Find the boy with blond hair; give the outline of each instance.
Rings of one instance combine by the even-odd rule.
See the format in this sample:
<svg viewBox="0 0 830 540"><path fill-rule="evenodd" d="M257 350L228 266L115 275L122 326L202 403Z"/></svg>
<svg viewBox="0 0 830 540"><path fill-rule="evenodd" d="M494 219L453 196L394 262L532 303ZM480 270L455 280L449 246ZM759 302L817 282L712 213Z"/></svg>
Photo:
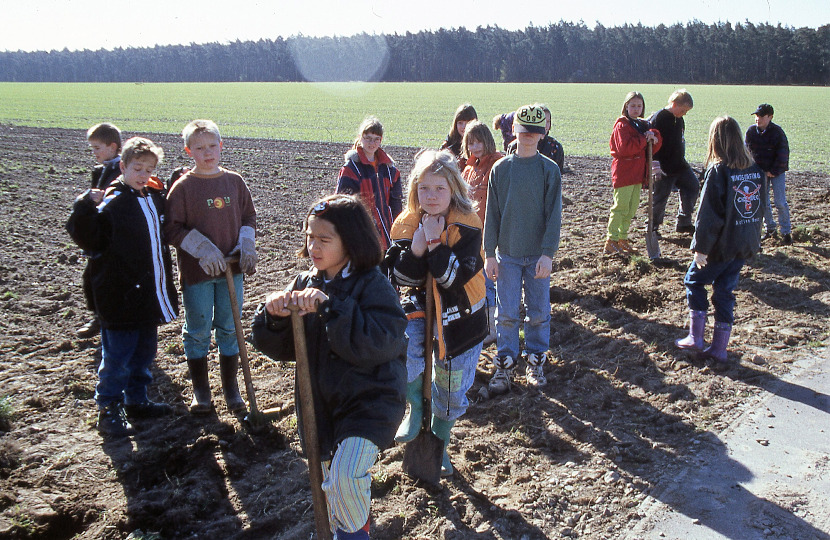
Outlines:
<svg viewBox="0 0 830 540"><path fill-rule="evenodd" d="M208 373L208 355L213 329L219 352L220 375L228 411L235 413L244 411L246 406L239 393L237 378L239 352L227 281L225 277L226 257L237 254L240 262L232 264L238 307L243 305L243 273L250 275L255 272L257 257L255 243L256 211L247 185L239 174L220 167L222 140L217 125L211 120L194 120L185 127L182 133L186 153L193 158L195 166L173 184L168 195L168 216L164 229L169 242L176 247L185 317L182 333L185 353L193 386L193 399L189 410L196 414L209 413L213 408Z"/></svg>
<svg viewBox="0 0 830 540"><path fill-rule="evenodd" d="M544 371L550 335L550 279L553 257L559 246L562 206L560 169L554 162L537 151L537 144L546 134L546 116L543 108L527 104L516 111L513 130L517 135L517 151L496 162L491 169L484 227L485 275L496 282L497 313L496 318L498 356L493 361L496 370L488 385L491 393L498 394L509 391L519 354L520 302L524 293L525 314L526 379L529 385L539 387L547 383Z"/></svg>
<svg viewBox="0 0 830 540"><path fill-rule="evenodd" d="M147 139L135 137L125 143L123 158L118 165L122 176L105 190L93 188L82 193L75 203L66 229L80 247L94 256L89 267L93 285L91 296L97 317L101 322L102 358L98 372L99 380L96 386L95 398L99 408L98 429L104 435L125 436L135 432L127 418L155 417L170 413L172 409L168 404L149 401L146 388L152 380L150 367L157 353L157 325L172 321L178 315L177 296L172 277L172 263L169 249L161 236L165 204L162 183L152 175L163 154L163 150Z"/></svg>
<svg viewBox="0 0 830 540"><path fill-rule="evenodd" d="M91 189L103 190L121 174L120 167L120 154L122 146L121 133L117 127L110 123L100 123L89 128L86 135L90 149L98 164L91 170ZM100 330L100 321L94 317L77 330L76 335L81 338L89 338L98 334ZM94 311L89 273L89 263L83 273L83 286L86 303L90 310Z"/></svg>

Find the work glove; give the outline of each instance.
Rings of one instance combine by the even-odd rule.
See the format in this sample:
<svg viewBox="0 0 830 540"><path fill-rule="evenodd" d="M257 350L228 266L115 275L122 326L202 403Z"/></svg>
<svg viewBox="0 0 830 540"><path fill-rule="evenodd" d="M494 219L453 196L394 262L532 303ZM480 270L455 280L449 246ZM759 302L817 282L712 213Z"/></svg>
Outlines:
<svg viewBox="0 0 830 540"><path fill-rule="evenodd" d="M231 254L238 254L240 267L242 272L249 275L255 272L258 259L255 242L255 230L249 226L242 226L239 233L239 239L237 244L231 252Z"/></svg>
<svg viewBox="0 0 830 540"><path fill-rule="evenodd" d="M652 163L652 172L654 176L655 180L660 180L666 174L662 170L660 162L655 159Z"/></svg>
<svg viewBox="0 0 830 540"><path fill-rule="evenodd" d="M694 262L697 267L701 269L705 267L708 261L708 255L698 252L694 252Z"/></svg>
<svg viewBox="0 0 830 540"><path fill-rule="evenodd" d="M181 249L198 259L200 267L208 275L215 278L225 271L226 265L223 253L206 237L196 229L192 229L185 237L180 245Z"/></svg>

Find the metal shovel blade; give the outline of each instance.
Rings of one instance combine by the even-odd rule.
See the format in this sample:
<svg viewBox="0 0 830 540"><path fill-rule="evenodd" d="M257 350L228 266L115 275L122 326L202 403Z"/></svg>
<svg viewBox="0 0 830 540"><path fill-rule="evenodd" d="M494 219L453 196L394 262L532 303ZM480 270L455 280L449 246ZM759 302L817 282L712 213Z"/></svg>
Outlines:
<svg viewBox="0 0 830 540"><path fill-rule="evenodd" d="M432 276L428 272L425 285L426 290L424 359L425 367L423 377L423 412L421 429L417 437L405 445L402 466L403 472L413 478L418 479L430 484L437 485L440 481L444 441L434 434L431 429L432 405L431 400L433 348L433 327L435 319L435 301Z"/></svg>

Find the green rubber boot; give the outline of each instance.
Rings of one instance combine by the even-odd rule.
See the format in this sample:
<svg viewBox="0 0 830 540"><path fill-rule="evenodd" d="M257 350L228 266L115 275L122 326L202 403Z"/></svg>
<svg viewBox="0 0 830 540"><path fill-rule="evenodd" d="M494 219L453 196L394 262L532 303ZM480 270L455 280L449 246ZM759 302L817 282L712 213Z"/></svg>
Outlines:
<svg viewBox="0 0 830 540"><path fill-rule="evenodd" d="M449 443L451 430L455 423L455 420L451 421L444 420L434 415L432 417L431 428L434 434L444 441L444 448L442 460L441 473L441 477L453 476L454 470L447 452L447 447Z"/></svg>
<svg viewBox="0 0 830 540"><path fill-rule="evenodd" d="M395 435L395 441L401 443L410 442L416 438L420 430L423 420L423 373L413 381L407 384L407 390L406 399L409 405L409 410L404 418Z"/></svg>

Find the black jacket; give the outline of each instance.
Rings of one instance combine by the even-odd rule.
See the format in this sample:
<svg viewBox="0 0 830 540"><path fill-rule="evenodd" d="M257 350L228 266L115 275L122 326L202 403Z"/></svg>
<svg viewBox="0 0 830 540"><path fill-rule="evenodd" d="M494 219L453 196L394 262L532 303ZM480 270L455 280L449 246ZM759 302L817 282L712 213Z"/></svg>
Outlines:
<svg viewBox="0 0 830 540"><path fill-rule="evenodd" d="M121 172L119 162L112 163L101 165L96 165L91 172L91 188L104 190L117 178L121 175Z"/></svg>
<svg viewBox="0 0 830 540"><path fill-rule="evenodd" d="M406 378L406 318L394 289L376 267L366 272L356 272L343 277L342 272L326 284L314 269L301 273L286 290L302 290L312 287L322 290L330 297L315 314L306 315L303 319L314 398L317 429L322 460L331 459L339 443L350 436L366 438L382 449L392 446L395 433L404 415ZM271 317L260 304L253 325L253 341L256 348L275 360L290 361L295 359L293 332L290 318ZM295 401L298 405L298 421L303 422L298 392L295 387Z"/></svg>
<svg viewBox="0 0 830 540"><path fill-rule="evenodd" d="M650 126L659 131L662 138L662 144L659 150L653 156L654 160L659 161L662 171L668 175L674 175L680 173L689 168L688 163L685 158L685 123L684 118L675 117L673 113L664 108L654 113L649 119Z"/></svg>
<svg viewBox="0 0 830 540"><path fill-rule="evenodd" d="M173 278L170 251L161 233L164 216L164 197L161 183L154 179L153 185L147 187L148 195L143 198L134 190L121 182L114 183L106 191L104 201L96 207L87 190L77 198L66 227L70 235L80 247L91 254L88 267L94 307L103 327L118 330L129 330L171 321L178 315L178 300Z"/></svg>
<svg viewBox="0 0 830 540"><path fill-rule="evenodd" d="M752 257L759 251L763 212L767 204L768 191L767 186L767 178L763 171L755 164L744 170L733 170L722 164L715 164L707 169L692 242L690 248L694 251L707 254L709 262L717 262L735 259L746 259Z"/></svg>
<svg viewBox="0 0 830 540"><path fill-rule="evenodd" d="M788 140L782 128L771 121L764 132L760 132L757 125L752 125L746 130L745 143L757 164L766 172L770 173L774 176L778 176L789 169L789 149Z"/></svg>

